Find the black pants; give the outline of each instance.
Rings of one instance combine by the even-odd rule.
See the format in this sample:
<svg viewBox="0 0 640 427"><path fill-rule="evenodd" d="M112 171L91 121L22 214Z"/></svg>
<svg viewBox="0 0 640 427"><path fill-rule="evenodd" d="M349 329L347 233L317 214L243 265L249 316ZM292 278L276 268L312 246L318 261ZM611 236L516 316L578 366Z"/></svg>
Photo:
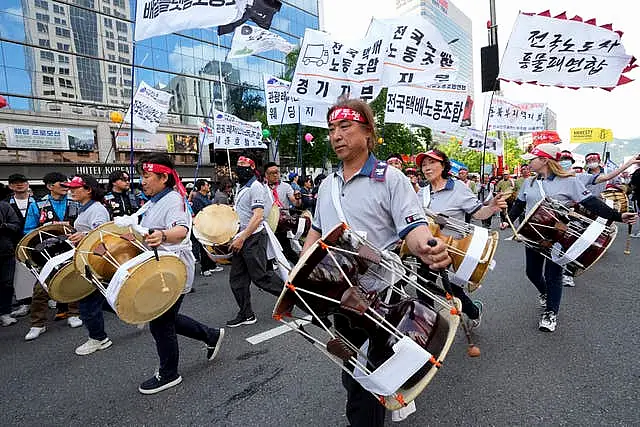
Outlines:
<svg viewBox="0 0 640 427"><path fill-rule="evenodd" d="M15 258L12 254L7 256L0 256L0 315L10 314L11 310L11 306L14 290L13 284L15 271Z"/></svg>
<svg viewBox="0 0 640 427"><path fill-rule="evenodd" d="M546 311L552 311L556 314L558 313L563 290L562 278L563 268L545 257L538 252L530 248L525 248L526 272L527 277L534 285L539 293L547 296L547 302Z"/></svg>
<svg viewBox="0 0 640 427"><path fill-rule="evenodd" d="M197 246L200 252L199 256L201 268L202 273L203 272L214 269L218 265L214 261L210 259L206 250L200 242L196 242Z"/></svg>
<svg viewBox="0 0 640 427"><path fill-rule="evenodd" d="M293 249L291 245L291 240L287 236L287 232L281 233L283 232L279 232L274 234L275 235L282 247L284 256L291 262L295 265L299 261L299 256Z"/></svg>
<svg viewBox="0 0 640 427"><path fill-rule="evenodd" d="M254 315L251 304L250 284L252 282L260 288L278 297L283 289L283 282L267 261L267 232L263 230L252 235L246 239L241 250L232 257L231 269L229 277L230 286L239 308L239 315L245 318Z"/></svg>
<svg viewBox="0 0 640 427"><path fill-rule="evenodd" d="M451 283L451 291L453 295L461 301L462 308L462 312L466 314L471 319L477 319L480 314L478 308L469 297L461 286ZM421 262L418 268L418 274L429 282L424 286L436 294L443 294L442 289L435 285L436 281L436 274ZM417 294L419 300L430 306L433 306L433 300L423 293L418 291Z"/></svg>
<svg viewBox="0 0 640 427"><path fill-rule="evenodd" d="M151 333L156 343L156 347L160 362L159 374L163 378L173 378L178 375L179 349L177 335L180 335L191 338L208 344L213 336L213 331L207 326L187 316L179 314L179 310L184 297L183 294L172 307L159 317L151 321L149 325Z"/></svg>

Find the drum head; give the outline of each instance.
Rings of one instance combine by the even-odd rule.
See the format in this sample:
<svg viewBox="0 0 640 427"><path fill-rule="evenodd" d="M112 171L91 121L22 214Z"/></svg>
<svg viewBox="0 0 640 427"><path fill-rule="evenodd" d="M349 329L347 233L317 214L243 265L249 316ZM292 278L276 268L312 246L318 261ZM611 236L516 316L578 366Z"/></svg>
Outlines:
<svg viewBox="0 0 640 427"><path fill-rule="evenodd" d="M111 256L115 259L116 263L120 265L140 254L142 250L138 248L131 242L119 236L129 234L139 242L143 242L143 237L130 227L119 227L113 222L108 222L101 225L87 234L77 245L74 257L74 264L77 271L84 274L87 264L93 276L100 280L108 282L118 268L105 260L104 256L94 255L93 252L97 246L102 242Z"/></svg>
<svg viewBox="0 0 640 427"><path fill-rule="evenodd" d="M278 224L280 220L280 207L274 204L272 207L266 220L271 230L275 232L278 226Z"/></svg>
<svg viewBox="0 0 640 427"><path fill-rule="evenodd" d="M224 244L230 241L238 233L239 227L239 216L232 207L225 205L217 204L213 204L206 207L195 216L193 223L193 228L194 236L199 240L203 240L211 244L218 245Z"/></svg>
<svg viewBox="0 0 640 427"><path fill-rule="evenodd" d="M16 247L16 257L19 262L25 263L29 262L33 264L33 260L31 255L36 245L47 239L52 237L71 234L75 232L73 228L64 224L49 224L38 228L30 232L21 239Z"/></svg>
<svg viewBox="0 0 640 427"><path fill-rule="evenodd" d="M69 260L66 264L57 269L47 281L49 297L61 303L69 303L78 301L94 292L97 289L77 271L72 260Z"/></svg>
<svg viewBox="0 0 640 427"><path fill-rule="evenodd" d="M187 278L187 272L185 264L177 256L161 255L159 262L154 258L149 259L129 269L129 276L120 289L115 300L115 309L120 319L131 324L137 324L150 321L160 316L175 304L185 287Z"/></svg>

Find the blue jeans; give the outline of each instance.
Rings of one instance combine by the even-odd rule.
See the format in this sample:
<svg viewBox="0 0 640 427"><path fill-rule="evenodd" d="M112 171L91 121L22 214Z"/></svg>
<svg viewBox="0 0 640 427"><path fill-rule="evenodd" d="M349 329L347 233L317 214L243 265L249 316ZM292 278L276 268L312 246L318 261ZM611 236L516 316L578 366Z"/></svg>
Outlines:
<svg viewBox="0 0 640 427"><path fill-rule="evenodd" d="M160 362L159 374L163 378L168 379L177 377L178 373L179 351L177 335L182 335L208 344L214 336L214 331L207 326L187 316L179 314L179 310L184 296L183 294L172 307L163 314L149 323L150 330L156 343L156 347Z"/></svg>
<svg viewBox="0 0 640 427"><path fill-rule="evenodd" d="M558 313L563 290L562 279L563 267L553 262L534 250L529 248L525 248L526 270L526 274L528 278L534 285L540 294L545 294L547 298L546 311L552 311L556 314Z"/></svg>
<svg viewBox="0 0 640 427"><path fill-rule="evenodd" d="M104 329L103 304L105 302L105 298L100 291L96 290L88 296L79 301L80 317L89 333L89 337L96 340L101 341L108 337Z"/></svg>

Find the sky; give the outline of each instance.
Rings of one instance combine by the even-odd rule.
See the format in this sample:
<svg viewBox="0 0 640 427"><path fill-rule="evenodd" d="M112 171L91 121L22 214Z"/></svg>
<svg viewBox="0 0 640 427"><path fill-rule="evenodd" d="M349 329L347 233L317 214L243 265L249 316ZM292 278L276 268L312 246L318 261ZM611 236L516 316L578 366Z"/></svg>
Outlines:
<svg viewBox="0 0 640 427"><path fill-rule="evenodd" d="M640 95L640 67L626 75L637 80L608 92L600 89L587 88L576 90L501 82L502 94L511 100L523 102L545 102L557 115L559 136L565 141L569 140L569 129L573 127L600 127L613 129L614 137L621 139L640 137L638 106ZM583 0L579 1L557 0L496 0L496 19L498 26L498 41L501 57L519 11L538 13L547 10L554 16L566 11L569 18L577 14L585 20L595 17L598 25L613 23L613 29L623 31L622 43L627 53L640 59L640 27L637 22L637 14L629 8L630 0ZM325 31L347 40L364 36L371 17L386 18L395 16L395 0L323 0ZM480 128L482 101L486 95L481 93L480 68L480 48L488 44L486 24L489 19L489 0L449 0L465 13L473 22L473 39L475 103L474 111L476 127Z"/></svg>

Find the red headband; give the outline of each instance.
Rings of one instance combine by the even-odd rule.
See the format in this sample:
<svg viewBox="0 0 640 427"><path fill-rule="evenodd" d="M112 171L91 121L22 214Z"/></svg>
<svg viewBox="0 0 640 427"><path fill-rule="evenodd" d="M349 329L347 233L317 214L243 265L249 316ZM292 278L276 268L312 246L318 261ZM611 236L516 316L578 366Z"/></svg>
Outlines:
<svg viewBox="0 0 640 427"><path fill-rule="evenodd" d="M150 163L143 163L142 167L143 171L157 173L157 174L164 173L173 176L175 181L178 192L184 197L187 193L185 188L181 181L179 176L176 170L166 166L158 164Z"/></svg>
<svg viewBox="0 0 640 427"><path fill-rule="evenodd" d="M249 163L251 166L251 167L255 168L255 162L251 159L247 157L241 156L238 159L239 163L240 161Z"/></svg>
<svg viewBox="0 0 640 427"><path fill-rule="evenodd" d="M391 161L398 161L402 163L402 160L396 157L391 157L387 159L387 163Z"/></svg>
<svg viewBox="0 0 640 427"><path fill-rule="evenodd" d="M556 157L555 157L537 147L532 150L530 154L531 154L538 157L542 157L554 160L558 160L560 157L560 152L557 153Z"/></svg>
<svg viewBox="0 0 640 427"><path fill-rule="evenodd" d="M350 108L346 107L339 107L332 110L328 120L329 123L336 121L343 120L355 121L366 124L367 122L366 118L360 113Z"/></svg>

